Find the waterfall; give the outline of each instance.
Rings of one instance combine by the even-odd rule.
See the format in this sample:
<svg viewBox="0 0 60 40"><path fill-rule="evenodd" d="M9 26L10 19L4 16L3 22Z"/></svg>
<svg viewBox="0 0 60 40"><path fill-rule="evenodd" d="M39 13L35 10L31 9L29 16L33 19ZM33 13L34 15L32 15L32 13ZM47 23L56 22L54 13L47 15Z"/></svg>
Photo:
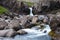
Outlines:
<svg viewBox="0 0 60 40"><path fill-rule="evenodd" d="M30 16L33 16L32 9L30 6L29 10L30 8Z"/></svg>

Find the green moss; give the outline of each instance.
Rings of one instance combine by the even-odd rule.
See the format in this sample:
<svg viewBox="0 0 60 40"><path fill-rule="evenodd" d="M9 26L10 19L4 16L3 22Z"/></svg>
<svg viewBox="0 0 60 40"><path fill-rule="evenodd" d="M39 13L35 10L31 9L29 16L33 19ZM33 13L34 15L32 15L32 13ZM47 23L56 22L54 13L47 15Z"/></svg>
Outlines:
<svg viewBox="0 0 60 40"><path fill-rule="evenodd" d="M48 34L52 37L56 37L57 36L55 32L53 31L52 31Z"/></svg>
<svg viewBox="0 0 60 40"><path fill-rule="evenodd" d="M0 14L4 14L4 13L9 11L5 8L1 6L0 7Z"/></svg>

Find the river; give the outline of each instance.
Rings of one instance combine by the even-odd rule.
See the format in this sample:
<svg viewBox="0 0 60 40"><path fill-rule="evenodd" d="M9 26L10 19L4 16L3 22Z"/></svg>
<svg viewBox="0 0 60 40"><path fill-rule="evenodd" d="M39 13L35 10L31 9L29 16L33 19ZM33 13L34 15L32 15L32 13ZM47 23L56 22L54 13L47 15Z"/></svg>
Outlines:
<svg viewBox="0 0 60 40"><path fill-rule="evenodd" d="M40 31L40 29L38 30L35 29L37 28L25 29L21 29L27 32L29 34L22 35L18 35L13 38L2 38L1 36L0 40L51 40L51 38L48 34L51 30L49 25L45 25L46 27L42 30L44 31ZM45 33L43 32L46 31Z"/></svg>

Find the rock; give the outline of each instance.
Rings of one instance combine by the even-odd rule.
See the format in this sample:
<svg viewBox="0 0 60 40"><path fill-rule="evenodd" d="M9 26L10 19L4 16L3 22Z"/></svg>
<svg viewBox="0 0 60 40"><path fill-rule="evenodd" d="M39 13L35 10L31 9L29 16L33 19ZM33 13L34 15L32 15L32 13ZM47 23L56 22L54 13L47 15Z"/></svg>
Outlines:
<svg viewBox="0 0 60 40"><path fill-rule="evenodd" d="M59 16L60 16L60 12L57 12L56 15Z"/></svg>
<svg viewBox="0 0 60 40"><path fill-rule="evenodd" d="M39 22L48 23L49 23L49 20L47 15L39 15L38 18Z"/></svg>
<svg viewBox="0 0 60 40"><path fill-rule="evenodd" d="M52 20L56 17L55 14L47 14L47 15L49 19L49 25L51 21Z"/></svg>
<svg viewBox="0 0 60 40"><path fill-rule="evenodd" d="M44 15L39 15L38 18L39 20L43 20L44 19Z"/></svg>
<svg viewBox="0 0 60 40"><path fill-rule="evenodd" d="M6 30L0 30L0 37L12 37L16 35L16 32L12 29L8 29Z"/></svg>
<svg viewBox="0 0 60 40"><path fill-rule="evenodd" d="M7 25L6 29L10 29L19 30L21 26L20 27L19 21L14 19L15 20L11 20L9 24L8 22L8 27Z"/></svg>
<svg viewBox="0 0 60 40"><path fill-rule="evenodd" d="M47 24L45 23L49 24L49 19L46 15L43 20L44 23Z"/></svg>
<svg viewBox="0 0 60 40"><path fill-rule="evenodd" d="M21 21L20 25L25 25L27 21L28 20L26 16L23 16L20 21Z"/></svg>
<svg viewBox="0 0 60 40"><path fill-rule="evenodd" d="M30 28L36 25L36 22L37 22L37 17L36 16L33 16L34 17L28 15L26 16L26 19L23 20L22 22L24 21L23 25L25 28ZM36 19L35 18L36 18ZM35 19L35 20L34 20Z"/></svg>
<svg viewBox="0 0 60 40"><path fill-rule="evenodd" d="M0 21L4 21L4 19L2 18L0 18Z"/></svg>
<svg viewBox="0 0 60 40"><path fill-rule="evenodd" d="M34 16L33 15L32 22L30 23L35 24L36 24L38 19L38 17Z"/></svg>
<svg viewBox="0 0 60 40"><path fill-rule="evenodd" d="M17 34L22 35L26 34L28 33L22 30L19 30L18 29Z"/></svg>
<svg viewBox="0 0 60 40"><path fill-rule="evenodd" d="M37 26L35 26L30 29L32 29L37 30L41 28L41 26L39 25Z"/></svg>
<svg viewBox="0 0 60 40"><path fill-rule="evenodd" d="M7 25L8 27L8 23L4 21L0 21L0 30L4 29Z"/></svg>
<svg viewBox="0 0 60 40"><path fill-rule="evenodd" d="M12 20L10 19L4 20L7 22L8 23Z"/></svg>

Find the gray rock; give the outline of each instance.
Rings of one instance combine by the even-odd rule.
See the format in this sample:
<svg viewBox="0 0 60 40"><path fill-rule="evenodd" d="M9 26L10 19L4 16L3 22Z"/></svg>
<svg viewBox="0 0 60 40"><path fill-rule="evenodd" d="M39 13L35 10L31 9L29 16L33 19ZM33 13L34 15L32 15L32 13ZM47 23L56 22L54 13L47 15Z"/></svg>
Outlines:
<svg viewBox="0 0 60 40"><path fill-rule="evenodd" d="M0 37L12 37L16 35L16 32L12 29L8 29L6 30L0 30Z"/></svg>
<svg viewBox="0 0 60 40"><path fill-rule="evenodd" d="M30 23L35 24L36 24L38 19L38 17L34 16L33 15L32 22Z"/></svg>
<svg viewBox="0 0 60 40"><path fill-rule="evenodd" d="M19 30L18 29L17 34L22 35L26 34L28 33L22 30Z"/></svg>
<svg viewBox="0 0 60 40"><path fill-rule="evenodd" d="M18 20L14 19L15 20L11 20L9 24L8 22L8 26L4 29L10 29L19 30L21 26L20 25Z"/></svg>
<svg viewBox="0 0 60 40"><path fill-rule="evenodd" d="M27 21L28 20L26 16L22 16L24 17L20 19L22 20L19 21L21 21L20 25L25 25Z"/></svg>
<svg viewBox="0 0 60 40"><path fill-rule="evenodd" d="M39 20L43 20L44 19L44 15L39 15L38 18Z"/></svg>
<svg viewBox="0 0 60 40"><path fill-rule="evenodd" d="M4 21L0 21L0 29L4 29L7 25L8 27L8 23Z"/></svg>

